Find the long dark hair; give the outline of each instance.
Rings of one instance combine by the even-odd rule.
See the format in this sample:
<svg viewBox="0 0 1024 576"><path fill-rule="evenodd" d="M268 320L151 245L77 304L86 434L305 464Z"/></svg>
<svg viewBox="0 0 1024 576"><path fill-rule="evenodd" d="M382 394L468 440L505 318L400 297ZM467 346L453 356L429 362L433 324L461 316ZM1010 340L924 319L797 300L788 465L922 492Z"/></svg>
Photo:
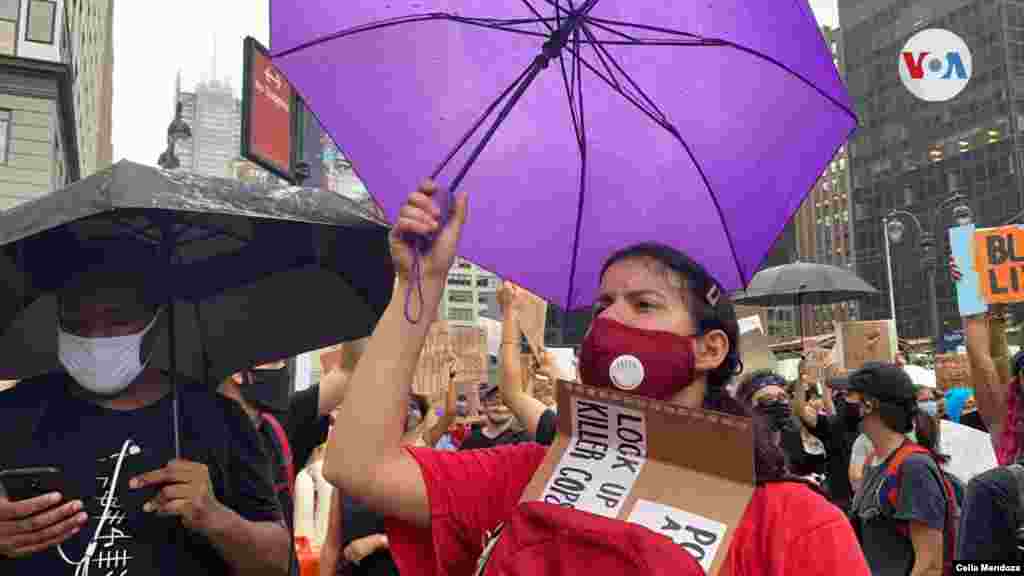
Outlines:
<svg viewBox="0 0 1024 576"><path fill-rule="evenodd" d="M742 369L739 344L739 328L733 304L703 267L681 252L669 246L657 243L641 243L617 251L606 260L601 271L601 279L612 265L625 260L648 258L658 263L681 280L685 294L685 300L701 335L713 330L721 330L728 339L730 350L722 364L707 373L704 408L737 416L752 417L755 442L755 468L758 484L790 478L783 451L773 440L770 421L756 414L749 408L728 394L725 387Z"/></svg>
<svg viewBox="0 0 1024 576"><path fill-rule="evenodd" d="M939 419L923 411L919 410L913 416L915 434L918 444L929 450L937 461L942 464L947 463L950 459L949 455L940 453L941 431L941 425Z"/></svg>

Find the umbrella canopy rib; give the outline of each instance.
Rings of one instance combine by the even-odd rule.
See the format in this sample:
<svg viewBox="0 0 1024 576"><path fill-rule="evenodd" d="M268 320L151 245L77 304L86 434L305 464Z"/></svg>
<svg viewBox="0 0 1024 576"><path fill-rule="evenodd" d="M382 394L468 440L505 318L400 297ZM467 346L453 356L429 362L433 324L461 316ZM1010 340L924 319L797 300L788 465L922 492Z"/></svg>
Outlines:
<svg viewBox="0 0 1024 576"><path fill-rule="evenodd" d="M587 166L587 144L585 114L582 85L581 59L577 58L573 61L573 79L575 80L576 108L579 116L574 116L574 126L580 146L580 178L575 228L567 293L567 302L571 302L575 287L577 265L580 252L581 230L583 220L586 197ZM578 41L580 32L576 29L573 33L573 42ZM568 320L563 325L563 339L567 336ZM570 92L570 104L574 101ZM578 119L578 129L576 125Z"/></svg>
<svg viewBox="0 0 1024 576"><path fill-rule="evenodd" d="M736 43L723 40L708 39L691 33L657 26L587 16L584 24L591 24L598 23L608 27L630 28L662 33L692 40L690 42L676 43L664 40L652 42L645 41L625 44L639 46L647 45L690 46L727 46L742 51L767 62L786 72L796 78L843 111L852 118L856 119L855 113L801 74L776 59L757 50L754 50Z"/></svg>
<svg viewBox="0 0 1024 576"><path fill-rule="evenodd" d="M285 50L270 53L273 58L278 58L343 37L400 25L431 20L445 20L489 28L498 31L535 36L539 38L547 38L549 34L539 31L523 30L515 27L540 24L554 33L549 23L558 21L558 18L544 17L517 19L504 19L470 18L442 12L433 12L427 14L413 15L383 20L369 23L315 38Z"/></svg>

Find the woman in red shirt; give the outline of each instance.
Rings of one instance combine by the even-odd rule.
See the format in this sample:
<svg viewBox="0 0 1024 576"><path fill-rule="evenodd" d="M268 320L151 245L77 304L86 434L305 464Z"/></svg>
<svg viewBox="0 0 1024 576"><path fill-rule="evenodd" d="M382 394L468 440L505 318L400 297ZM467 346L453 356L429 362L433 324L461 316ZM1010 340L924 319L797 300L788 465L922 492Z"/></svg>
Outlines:
<svg viewBox="0 0 1024 576"><path fill-rule="evenodd" d="M509 553L512 545L490 547L491 534L518 512L523 491L544 458L546 447L530 444L456 453L401 447L400 426L414 371L435 310L438 306L467 213L467 197L459 196L446 226L439 226L440 213L431 198L438 189L428 181L409 197L392 231L391 250L398 277L392 302L381 319L354 374L349 393L330 440L324 474L327 479L391 520L387 528L393 556L403 574L468 576L515 573L501 553ZM626 352L640 359L646 373L641 383L630 383L631 392L696 408L700 407L739 414L745 410L724 391L738 366L737 329L733 308L701 266L669 247L648 244L617 252L604 266L594 319L580 354L580 376L584 384L611 387L616 379L614 360ZM867 576L868 570L851 528L841 512L800 482L784 482L786 466L771 441L757 443L759 485L736 532L724 570L733 576L790 574ZM662 537L638 544L640 527L576 512L572 519L588 524L577 538L616 543L616 538L599 538L601 532L633 538L640 556L657 548L664 555L677 547L658 548L668 542ZM422 321L412 324L404 313L406 289L413 284L413 251L402 238L408 234L438 234L430 251L419 257ZM491 556L487 567L477 566L480 555ZM574 558L560 558L558 566L573 565ZM696 565L677 564L680 574ZM597 554L597 549L587 548L583 556Z"/></svg>

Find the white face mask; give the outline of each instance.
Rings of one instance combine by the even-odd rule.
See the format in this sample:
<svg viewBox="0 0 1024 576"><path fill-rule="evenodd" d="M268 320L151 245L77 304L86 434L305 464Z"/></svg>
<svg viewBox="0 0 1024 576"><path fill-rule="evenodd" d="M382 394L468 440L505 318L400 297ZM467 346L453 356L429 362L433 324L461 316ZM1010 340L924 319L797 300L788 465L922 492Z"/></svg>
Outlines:
<svg viewBox="0 0 1024 576"><path fill-rule="evenodd" d="M140 333L125 336L92 338L82 337L66 332L58 321L58 337L59 359L61 363L71 376L85 389L100 396L115 396L124 391L141 373L151 357L142 362L141 357L142 340L153 327L159 317L159 311Z"/></svg>

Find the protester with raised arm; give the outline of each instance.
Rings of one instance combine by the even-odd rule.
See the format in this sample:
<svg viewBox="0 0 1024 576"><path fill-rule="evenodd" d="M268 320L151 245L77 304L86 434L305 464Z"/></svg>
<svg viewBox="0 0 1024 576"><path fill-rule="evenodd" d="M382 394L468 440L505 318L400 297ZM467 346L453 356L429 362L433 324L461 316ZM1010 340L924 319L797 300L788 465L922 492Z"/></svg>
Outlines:
<svg viewBox="0 0 1024 576"><path fill-rule="evenodd" d="M429 576L574 575L599 565L616 573L687 576L703 573L692 554L666 538L636 524L589 514L547 502L521 502L526 486L536 473L548 449L534 442L459 453L401 446L401 424L415 367L443 289L466 214L466 198L459 197L446 227L439 224L440 213L431 198L438 190L428 182L408 198L392 230L391 248L399 279L393 300L379 322L352 380L351 391L330 441L325 473L329 480L385 517L389 547L401 573ZM595 280L600 287L591 324L580 355L581 384L606 389L629 387L633 394L694 409L708 409L739 416L749 413L724 390L739 366L739 329L731 303L705 269L681 252L663 244L641 243L614 251ZM758 415L753 420L758 485L735 531L723 568L732 576L781 576L785 574L865 576L869 573L851 528L842 513L801 482L790 481L783 457L762 431L767 423ZM618 357L631 354L647 368L638 382L615 368ZM403 237L438 233L429 249L419 254L414 267L414 253ZM532 527L545 536L526 552L523 539ZM791 550L815 550L813 563ZM409 301L413 323L405 313L407 291L417 295ZM683 437L678 449L689 449Z"/></svg>

